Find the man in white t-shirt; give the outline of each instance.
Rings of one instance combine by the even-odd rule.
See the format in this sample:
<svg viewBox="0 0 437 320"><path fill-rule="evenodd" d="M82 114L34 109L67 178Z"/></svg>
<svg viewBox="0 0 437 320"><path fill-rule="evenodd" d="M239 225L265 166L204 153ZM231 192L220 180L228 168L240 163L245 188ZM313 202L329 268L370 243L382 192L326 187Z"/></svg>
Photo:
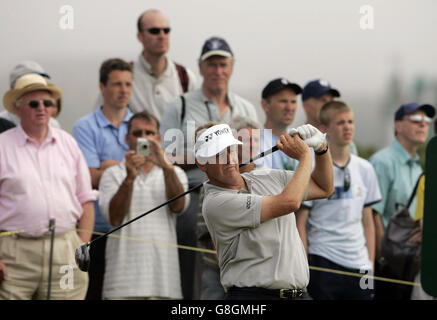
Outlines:
<svg viewBox="0 0 437 320"><path fill-rule="evenodd" d="M327 134L333 162L335 191L329 198L303 203L309 209L301 209L297 216L297 223L300 234L309 255L309 266L319 267L349 272L368 274L373 271L375 252L375 235L371 205L381 201L381 196L375 172L371 164L366 160L350 153L350 146L354 133L354 120L351 108L341 101L332 101L324 105L320 111L321 131ZM361 278L315 270L311 270L308 291L313 299L360 299L371 300L373 293L372 286L363 285Z"/></svg>

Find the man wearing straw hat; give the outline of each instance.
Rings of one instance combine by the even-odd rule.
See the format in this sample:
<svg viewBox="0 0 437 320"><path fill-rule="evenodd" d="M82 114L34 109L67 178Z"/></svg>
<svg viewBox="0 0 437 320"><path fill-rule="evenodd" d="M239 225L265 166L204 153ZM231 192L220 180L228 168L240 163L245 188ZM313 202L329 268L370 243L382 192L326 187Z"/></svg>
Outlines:
<svg viewBox="0 0 437 320"><path fill-rule="evenodd" d="M50 76L46 72L37 62L26 60L19 63L10 71L9 78L10 88L13 89L15 85L17 79L26 74L37 74L43 77L48 80L50 80ZM51 116L49 120L49 125L57 128L61 128L60 124L56 118L58 117L61 110L62 100L61 102L61 97L59 97L54 108L50 108ZM0 118L5 119L11 121L14 125L18 125L20 118L12 112L7 111L9 110L5 110L0 112Z"/></svg>
<svg viewBox="0 0 437 320"><path fill-rule="evenodd" d="M48 125L50 114L49 109L55 107L56 100L61 96L62 91L39 74L26 74L16 80L15 87L4 94L3 101L6 110L15 113L20 119L20 125L0 134L0 268L2 274L0 288L0 299L45 299L50 289L52 299L83 299L87 289L88 275L77 269L74 262L74 248L84 242L89 242L94 221L93 201L97 199L97 191L92 191L90 176L85 160L73 137L64 131ZM55 219L55 233L53 255L50 259L51 245L49 223L51 219ZM49 277L50 261L52 261L52 278Z"/></svg>

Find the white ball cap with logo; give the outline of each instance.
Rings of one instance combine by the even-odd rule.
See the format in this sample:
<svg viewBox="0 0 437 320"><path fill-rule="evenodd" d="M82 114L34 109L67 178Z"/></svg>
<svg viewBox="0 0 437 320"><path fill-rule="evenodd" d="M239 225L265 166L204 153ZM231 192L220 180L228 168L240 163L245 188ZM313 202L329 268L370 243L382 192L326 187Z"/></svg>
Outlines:
<svg viewBox="0 0 437 320"><path fill-rule="evenodd" d="M198 138L195 144L195 154L196 158L208 158L214 156L218 154L227 148L234 145L242 145L242 142L236 139L233 135L231 128L226 124L219 124L211 127L204 131Z"/></svg>

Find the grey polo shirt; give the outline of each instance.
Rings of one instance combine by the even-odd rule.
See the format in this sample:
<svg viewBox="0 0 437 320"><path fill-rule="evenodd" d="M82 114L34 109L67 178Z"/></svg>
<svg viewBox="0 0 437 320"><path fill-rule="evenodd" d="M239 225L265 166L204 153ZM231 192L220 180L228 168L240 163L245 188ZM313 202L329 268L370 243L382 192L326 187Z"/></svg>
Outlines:
<svg viewBox="0 0 437 320"><path fill-rule="evenodd" d="M221 123L230 123L232 118L237 115L248 117L255 120L258 120L255 108L251 103L239 96L231 92L227 94L230 107L226 113L221 118L217 105L212 101L206 98L200 88L184 94L186 105L184 118L181 120L182 108L182 104L180 96L170 102L163 115L160 132L163 137L163 144L165 148L170 145L175 136L173 132L166 132L170 129L177 129L182 130L184 137L183 152L186 153L188 148L191 152L194 145L194 132L197 127L211 121L215 121ZM191 126L187 128L187 123Z"/></svg>
<svg viewBox="0 0 437 320"><path fill-rule="evenodd" d="M295 172L287 170L261 169L242 174L249 190L234 190L218 187L205 182L205 196L202 211L208 229L216 246L219 262L221 277L221 283L226 290L233 286L240 287L260 287L270 289L292 288L297 289L305 288L309 281L309 269L306 253L298 232L294 212L286 215L260 223L262 197L281 193Z"/></svg>
<svg viewBox="0 0 437 320"><path fill-rule="evenodd" d="M206 98L203 93L202 89L197 89L184 94L185 102L185 115L181 120L182 108L181 96L171 101L165 110L161 122L160 132L162 136L162 144L166 153L180 155L187 154L192 165L194 163L194 149L195 131L197 127L211 121L215 121L219 123L225 123L229 124L234 116L238 115L258 120L255 108L252 104L243 98L229 91L227 96L230 107L226 113L221 118L217 105L212 101ZM206 175L196 168L187 172L191 187L206 180Z"/></svg>

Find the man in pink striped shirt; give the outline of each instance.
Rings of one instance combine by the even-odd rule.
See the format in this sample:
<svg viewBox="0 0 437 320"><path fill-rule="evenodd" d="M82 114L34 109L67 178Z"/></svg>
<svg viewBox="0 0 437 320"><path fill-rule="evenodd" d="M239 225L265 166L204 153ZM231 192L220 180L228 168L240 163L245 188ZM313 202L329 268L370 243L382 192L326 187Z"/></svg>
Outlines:
<svg viewBox="0 0 437 320"><path fill-rule="evenodd" d="M52 299L84 299L88 284L88 275L77 269L74 260L75 248L90 239L94 223L94 210L93 203L99 193L91 188L90 174L84 158L73 137L62 130L47 126L50 116L49 109L55 107L55 100L61 96L61 90L49 83L38 74L28 74L18 78L15 87L4 94L3 102L7 110L18 115L21 121L20 125L1 134L0 139L0 273L3 273L3 280L0 284L0 299L45 299L47 295L50 245L49 221L54 218L56 234L54 244L51 295ZM20 230L20 233L1 233Z"/></svg>

